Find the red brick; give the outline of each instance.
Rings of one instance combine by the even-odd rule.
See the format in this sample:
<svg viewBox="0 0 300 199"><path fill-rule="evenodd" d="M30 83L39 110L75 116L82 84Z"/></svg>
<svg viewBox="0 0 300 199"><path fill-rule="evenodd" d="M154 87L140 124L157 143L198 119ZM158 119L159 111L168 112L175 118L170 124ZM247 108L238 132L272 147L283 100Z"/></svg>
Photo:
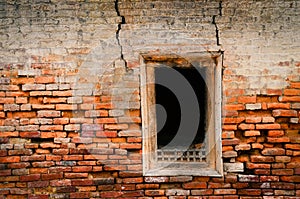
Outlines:
<svg viewBox="0 0 300 199"><path fill-rule="evenodd" d="M53 76L39 76L35 78L35 83L42 84L54 83L55 81L55 77Z"/></svg>
<svg viewBox="0 0 300 199"><path fill-rule="evenodd" d="M222 145L226 146L227 145L236 145L240 143L240 140L236 138L232 139L223 139L222 141Z"/></svg>
<svg viewBox="0 0 300 199"><path fill-rule="evenodd" d="M256 103L256 96L239 96L238 98L238 102L243 104L250 103Z"/></svg>
<svg viewBox="0 0 300 199"><path fill-rule="evenodd" d="M266 94L269 95L277 95L278 96L283 94L281 93L283 93L281 89L266 89Z"/></svg>
<svg viewBox="0 0 300 199"><path fill-rule="evenodd" d="M280 137L284 135L284 131L282 130L272 130L268 131L268 136L271 137Z"/></svg>
<svg viewBox="0 0 300 199"><path fill-rule="evenodd" d="M69 197L69 193L76 192L77 188L76 190L76 187L72 186L65 186L63 187L57 187L55 188L57 193L65 193L67 194L62 197L70 198Z"/></svg>
<svg viewBox="0 0 300 199"><path fill-rule="evenodd" d="M255 125L253 124L247 124L243 123L239 125L238 128L242 130L251 130L255 129Z"/></svg>
<svg viewBox="0 0 300 199"><path fill-rule="evenodd" d="M46 104L32 104L31 107L32 105L32 109L54 109L55 107L55 105L49 104L44 105Z"/></svg>
<svg viewBox="0 0 300 199"><path fill-rule="evenodd" d="M65 178L71 179L76 178L87 178L88 177L88 173L64 173Z"/></svg>
<svg viewBox="0 0 300 199"><path fill-rule="evenodd" d="M245 137L261 136L259 135L261 135L260 131L250 130L249 131L245 131L244 134Z"/></svg>
<svg viewBox="0 0 300 199"><path fill-rule="evenodd" d="M42 174L42 180L52 180L59 179L63 178L63 173L52 173L50 174Z"/></svg>
<svg viewBox="0 0 300 199"><path fill-rule="evenodd" d="M280 177L281 181L287 182L298 183L300 182L300 175L296 175L292 176L282 176Z"/></svg>
<svg viewBox="0 0 300 199"><path fill-rule="evenodd" d="M5 157L0 157L0 163L13 163L20 162L20 157L18 156L7 156Z"/></svg>
<svg viewBox="0 0 300 199"><path fill-rule="evenodd" d="M14 112L12 115L13 118L35 118L36 116L36 112Z"/></svg>
<svg viewBox="0 0 300 199"><path fill-rule="evenodd" d="M207 183L205 182L189 182L187 183L183 183L183 185L182 185L184 189L203 189L207 188Z"/></svg>
<svg viewBox="0 0 300 199"><path fill-rule="evenodd" d="M93 185L93 180L89 179L74 179L71 181L71 185L76 186L86 186Z"/></svg>
<svg viewBox="0 0 300 199"><path fill-rule="evenodd" d="M69 90L65 90L67 91L53 91L53 96L64 97L71 97L73 95L73 91Z"/></svg>
<svg viewBox="0 0 300 199"><path fill-rule="evenodd" d="M66 103L67 99L68 98L58 97L60 98L48 97L44 97L43 102L43 103L47 104L48 103L52 104L61 103Z"/></svg>
<svg viewBox="0 0 300 199"><path fill-rule="evenodd" d="M97 132L96 133L96 137L117 137L117 131L99 131Z"/></svg>
<svg viewBox="0 0 300 199"><path fill-rule="evenodd" d="M223 118L223 124L238 124L244 121L246 119L243 117L234 118L230 118L226 117L228 118Z"/></svg>
<svg viewBox="0 0 300 199"><path fill-rule="evenodd" d="M104 124L104 128L110 130L119 130L128 129L128 124L106 124L105 126Z"/></svg>
<svg viewBox="0 0 300 199"><path fill-rule="evenodd" d="M29 170L30 174L38 174L47 173L48 172L48 168L30 168Z"/></svg>
<svg viewBox="0 0 300 199"><path fill-rule="evenodd" d="M279 100L281 102L300 102L300 96L282 96L284 97L280 97Z"/></svg>
<svg viewBox="0 0 300 199"><path fill-rule="evenodd" d="M284 91L284 95L290 95L299 96L300 94L300 89L285 89Z"/></svg>
<svg viewBox="0 0 300 199"><path fill-rule="evenodd" d="M34 78L24 77L19 77L17 78L11 78L11 84L18 84L16 85L23 84L32 84L36 81L35 80Z"/></svg>
<svg viewBox="0 0 300 199"><path fill-rule="evenodd" d="M21 176L20 177L20 181L35 181L40 180L41 176L40 178L40 174L29 174L31 175Z"/></svg>
<svg viewBox="0 0 300 199"><path fill-rule="evenodd" d="M121 143L120 146L121 149L141 149L142 147L140 143Z"/></svg>
<svg viewBox="0 0 300 199"><path fill-rule="evenodd" d="M286 149L299 150L300 150L300 144L286 144L285 147Z"/></svg>
<svg viewBox="0 0 300 199"><path fill-rule="evenodd" d="M222 139L226 139L233 138L235 137L234 132L235 131L223 131L222 134Z"/></svg>
<svg viewBox="0 0 300 199"><path fill-rule="evenodd" d="M136 183L142 183L143 182L143 178L141 177L137 177L135 178L123 178L123 183L127 184Z"/></svg>
<svg viewBox="0 0 300 199"><path fill-rule="evenodd" d="M290 103L267 103L267 108L270 109L290 109Z"/></svg>
<svg viewBox="0 0 300 199"><path fill-rule="evenodd" d="M294 171L293 169L272 169L272 174L275 175L283 175L288 176L289 175L293 175Z"/></svg>
<svg viewBox="0 0 300 199"><path fill-rule="evenodd" d="M246 165L247 168L250 169L270 169L271 167L271 165L269 164L264 164L250 163L248 162Z"/></svg>
<svg viewBox="0 0 300 199"><path fill-rule="evenodd" d="M290 141L289 137L280 137L278 138L274 137L276 138L272 137L267 137L267 142L274 143L283 143L290 142Z"/></svg>
<svg viewBox="0 0 300 199"><path fill-rule="evenodd" d="M80 160L83 160L83 156L81 155L64 155L63 158L63 160L69 161L72 160L78 160L76 161Z"/></svg>
<svg viewBox="0 0 300 199"><path fill-rule="evenodd" d="M251 155L250 158L251 162L257 162L261 163L266 162L271 163L269 162L274 162L275 158L274 160L274 157L264 156L255 155Z"/></svg>
<svg viewBox="0 0 300 199"><path fill-rule="evenodd" d="M105 102L101 103L96 103L94 106L96 110L101 109L113 109L114 107L113 108L113 103L109 102Z"/></svg>
<svg viewBox="0 0 300 199"><path fill-rule="evenodd" d="M224 110L230 110L228 111L235 110L244 110L245 108L246 107L242 104L236 104L232 105L225 105Z"/></svg>
<svg viewBox="0 0 300 199"><path fill-rule="evenodd" d="M51 96L52 95L52 91L32 91L28 94L31 96Z"/></svg>
<svg viewBox="0 0 300 199"><path fill-rule="evenodd" d="M233 130L237 130L237 125L222 125L222 129L225 130L229 131Z"/></svg>
<svg viewBox="0 0 300 199"><path fill-rule="evenodd" d="M11 97L5 97L7 98L3 97L0 97L0 104L11 104L15 103L15 98Z"/></svg>
<svg viewBox="0 0 300 199"><path fill-rule="evenodd" d="M41 143L40 146L42 148L60 148L61 145L60 144L56 144L51 142L52 143Z"/></svg>
<svg viewBox="0 0 300 199"><path fill-rule="evenodd" d="M300 82L290 82L290 87L293 88L298 88L299 90L300 86Z"/></svg>
<svg viewBox="0 0 300 199"><path fill-rule="evenodd" d="M119 191L102 191L100 194L101 198L120 198L123 194L123 192Z"/></svg>
<svg viewBox="0 0 300 199"><path fill-rule="evenodd" d="M256 124L256 129L262 130L265 129L281 129L281 125L279 124Z"/></svg>
<svg viewBox="0 0 300 199"><path fill-rule="evenodd" d="M69 123L69 118L54 118L53 120L53 124L58 125L64 125Z"/></svg>
<svg viewBox="0 0 300 199"><path fill-rule="evenodd" d="M77 110L77 105L75 104L56 104L56 108L54 109L59 110Z"/></svg>
<svg viewBox="0 0 300 199"><path fill-rule="evenodd" d="M249 196L257 195L261 195L261 190L259 189L239 189L238 191L238 195L249 195L247 196L251 195Z"/></svg>
<svg viewBox="0 0 300 199"><path fill-rule="evenodd" d="M12 174L11 169L1 169L0 172L0 176L11 176ZM16 173L12 173L15 174L16 176Z"/></svg>
<svg viewBox="0 0 300 199"><path fill-rule="evenodd" d="M95 123L104 124L106 124L117 123L117 119L115 118L97 118L96 120L95 118Z"/></svg>
<svg viewBox="0 0 300 199"><path fill-rule="evenodd" d="M83 172L91 172L92 170L92 166L74 166L73 168L72 166L72 171L75 172L80 172L78 173Z"/></svg>

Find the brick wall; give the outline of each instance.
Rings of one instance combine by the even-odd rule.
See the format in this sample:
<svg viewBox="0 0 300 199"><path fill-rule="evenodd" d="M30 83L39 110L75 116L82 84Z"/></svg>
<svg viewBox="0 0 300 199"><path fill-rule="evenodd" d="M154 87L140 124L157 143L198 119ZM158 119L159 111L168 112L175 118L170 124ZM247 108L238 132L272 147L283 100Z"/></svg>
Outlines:
<svg viewBox="0 0 300 199"><path fill-rule="evenodd" d="M81 1L77 0L63 1L35 0L33 1L0 1L0 143L0 198L85 198L194 199L198 198L289 199L300 198L300 126L299 122L300 94L299 1L252 1L248 0L234 1L225 0L221 1ZM220 178L212 177L180 176L142 177L142 146L139 80L140 54L153 52L183 56L188 52L224 51L223 69L223 104L222 145L225 176Z"/></svg>

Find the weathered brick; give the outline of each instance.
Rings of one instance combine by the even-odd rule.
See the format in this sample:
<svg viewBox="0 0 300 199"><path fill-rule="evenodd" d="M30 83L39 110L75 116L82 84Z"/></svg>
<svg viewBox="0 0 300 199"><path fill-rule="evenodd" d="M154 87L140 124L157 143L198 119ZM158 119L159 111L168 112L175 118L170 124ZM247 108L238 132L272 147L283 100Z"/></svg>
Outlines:
<svg viewBox="0 0 300 199"><path fill-rule="evenodd" d="M279 155L285 155L285 149L281 148L265 148L262 152L263 155L272 155L270 156Z"/></svg>
<svg viewBox="0 0 300 199"><path fill-rule="evenodd" d="M49 186L49 181L36 181L32 182L28 182L28 188L40 188Z"/></svg>
<svg viewBox="0 0 300 199"><path fill-rule="evenodd" d="M22 89L23 91L27 91L36 90L34 91L41 90L45 90L45 84L26 84L22 85Z"/></svg>
<svg viewBox="0 0 300 199"><path fill-rule="evenodd" d="M42 110L44 111L37 111L37 116L40 117L51 117L49 118L54 117L59 117L61 116L61 112L59 111L52 111L48 110L50 111L46 111Z"/></svg>
<svg viewBox="0 0 300 199"><path fill-rule="evenodd" d="M165 190L161 190L158 189L154 190L145 190L145 195L148 196L163 196L165 194Z"/></svg>
<svg viewBox="0 0 300 199"><path fill-rule="evenodd" d="M248 110L258 110L262 108L262 104L260 103L256 103L254 104L246 104L245 106L247 111Z"/></svg>
<svg viewBox="0 0 300 199"><path fill-rule="evenodd" d="M297 117L297 111L295 110L281 110L277 109L272 111L272 115L275 117Z"/></svg>
<svg viewBox="0 0 300 199"><path fill-rule="evenodd" d="M169 182L169 178L167 177L145 177L145 182L150 183L158 183Z"/></svg>

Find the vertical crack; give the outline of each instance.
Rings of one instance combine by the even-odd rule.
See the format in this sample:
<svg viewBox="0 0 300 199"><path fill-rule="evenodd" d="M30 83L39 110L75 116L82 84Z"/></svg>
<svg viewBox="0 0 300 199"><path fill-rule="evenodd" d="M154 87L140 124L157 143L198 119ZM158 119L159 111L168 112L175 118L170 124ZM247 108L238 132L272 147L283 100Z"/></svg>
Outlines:
<svg viewBox="0 0 300 199"><path fill-rule="evenodd" d="M216 37L217 45L220 46L221 44L220 45L219 31L218 24L217 26L216 19L217 15L213 15L212 22L212 24L214 24L216 32ZM219 9L218 7L219 11L219 15L217 16L222 16L222 1L220 1L219 4Z"/></svg>
<svg viewBox="0 0 300 199"><path fill-rule="evenodd" d="M118 24L118 28L116 32L116 39L118 44L120 48L120 57L123 62L124 60L125 65L126 69L127 67L127 63L125 59L124 59L123 50L123 46L121 45L119 36L122 26L122 24L126 24L125 17L120 14L118 3L119 3L119 0L115 0L115 10L117 14L117 16L121 17L121 21Z"/></svg>

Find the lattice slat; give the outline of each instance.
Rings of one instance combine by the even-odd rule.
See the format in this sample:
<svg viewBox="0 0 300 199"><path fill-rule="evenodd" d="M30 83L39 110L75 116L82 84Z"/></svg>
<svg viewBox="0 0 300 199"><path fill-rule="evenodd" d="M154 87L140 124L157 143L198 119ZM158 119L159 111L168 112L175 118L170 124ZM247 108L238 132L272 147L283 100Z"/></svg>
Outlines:
<svg viewBox="0 0 300 199"><path fill-rule="evenodd" d="M206 160L206 151L203 147L203 149L190 149L186 150L174 149L158 149L157 152L157 160L160 161L165 161L172 162L170 161L181 162L202 162Z"/></svg>

